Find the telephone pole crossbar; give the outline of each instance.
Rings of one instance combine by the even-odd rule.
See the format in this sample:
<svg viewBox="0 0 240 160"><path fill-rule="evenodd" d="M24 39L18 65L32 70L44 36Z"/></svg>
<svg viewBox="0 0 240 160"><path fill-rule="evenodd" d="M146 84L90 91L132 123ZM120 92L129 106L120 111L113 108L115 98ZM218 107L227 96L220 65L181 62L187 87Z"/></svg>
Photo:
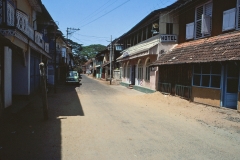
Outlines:
<svg viewBox="0 0 240 160"><path fill-rule="evenodd" d="M68 41L68 35L69 35L81 29L78 28L77 29L75 28L67 28L67 43Z"/></svg>

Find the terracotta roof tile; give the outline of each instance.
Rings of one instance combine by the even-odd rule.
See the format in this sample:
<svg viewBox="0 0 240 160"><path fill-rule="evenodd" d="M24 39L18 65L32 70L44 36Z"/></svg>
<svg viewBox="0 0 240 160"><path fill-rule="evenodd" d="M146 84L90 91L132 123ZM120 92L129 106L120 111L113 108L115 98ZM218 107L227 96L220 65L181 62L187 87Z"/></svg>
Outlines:
<svg viewBox="0 0 240 160"><path fill-rule="evenodd" d="M219 61L240 60L240 31L236 31L234 32L228 33L217 36L192 41L183 43L178 45L170 52L166 54L164 54L155 62L151 65L154 65L175 64L188 63L193 63L208 62Z"/></svg>

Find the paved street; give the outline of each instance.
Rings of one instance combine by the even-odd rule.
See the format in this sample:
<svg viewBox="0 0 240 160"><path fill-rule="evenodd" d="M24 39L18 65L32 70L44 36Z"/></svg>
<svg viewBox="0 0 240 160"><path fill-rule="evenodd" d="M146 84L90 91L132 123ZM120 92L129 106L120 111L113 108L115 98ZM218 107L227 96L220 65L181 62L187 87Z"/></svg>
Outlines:
<svg viewBox="0 0 240 160"><path fill-rule="evenodd" d="M62 159L66 160L71 159L93 160L97 159L112 160L133 159L142 160L149 159L153 160L164 159L239 159L240 155L240 119L239 114L234 110L219 109L191 103L176 97L168 97L164 96L159 93L149 94L145 94L122 86L110 85L105 81L95 80L83 74L82 84L80 87L75 85L58 86L57 90L57 94L49 93L48 97L49 105L49 119L46 123L43 120L40 99L16 115L4 120L5 123L1 125L0 152L0 159L45 159Z"/></svg>

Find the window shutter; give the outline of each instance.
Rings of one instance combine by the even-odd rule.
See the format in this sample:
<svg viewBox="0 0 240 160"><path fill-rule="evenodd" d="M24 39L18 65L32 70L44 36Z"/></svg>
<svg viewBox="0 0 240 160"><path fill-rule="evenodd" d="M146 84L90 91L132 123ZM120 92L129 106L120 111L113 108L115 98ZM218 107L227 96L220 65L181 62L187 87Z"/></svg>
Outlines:
<svg viewBox="0 0 240 160"><path fill-rule="evenodd" d="M194 37L194 22L187 24L186 25L186 39L193 39Z"/></svg>
<svg viewBox="0 0 240 160"><path fill-rule="evenodd" d="M207 15L202 14L202 18L201 33L204 34L210 34L211 33L210 29L211 17Z"/></svg>
<svg viewBox="0 0 240 160"><path fill-rule="evenodd" d="M232 29L236 28L235 27L235 21L236 9L234 8L223 12L223 23L222 30L224 31Z"/></svg>
<svg viewBox="0 0 240 160"><path fill-rule="evenodd" d="M240 27L240 0L238 0L237 3L237 23L236 21L237 25L238 30Z"/></svg>

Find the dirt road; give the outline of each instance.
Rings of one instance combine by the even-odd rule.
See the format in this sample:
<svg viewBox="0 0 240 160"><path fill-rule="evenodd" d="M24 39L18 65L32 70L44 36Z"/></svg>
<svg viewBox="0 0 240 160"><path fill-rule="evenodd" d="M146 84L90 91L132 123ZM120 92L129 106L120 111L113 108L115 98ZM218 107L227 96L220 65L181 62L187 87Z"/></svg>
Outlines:
<svg viewBox="0 0 240 160"><path fill-rule="evenodd" d="M151 159L155 160L162 159L239 159L240 155L240 114L233 110L220 109L192 103L176 97L165 96L160 93L146 94L120 86L110 85L106 82L95 80L84 75L81 86L59 86L56 94L49 94L49 112L50 118L48 122L43 122L40 113L40 104L31 106L7 123L1 137L6 137L0 141L0 159L81 159L85 160L102 159L106 160L129 159Z"/></svg>

